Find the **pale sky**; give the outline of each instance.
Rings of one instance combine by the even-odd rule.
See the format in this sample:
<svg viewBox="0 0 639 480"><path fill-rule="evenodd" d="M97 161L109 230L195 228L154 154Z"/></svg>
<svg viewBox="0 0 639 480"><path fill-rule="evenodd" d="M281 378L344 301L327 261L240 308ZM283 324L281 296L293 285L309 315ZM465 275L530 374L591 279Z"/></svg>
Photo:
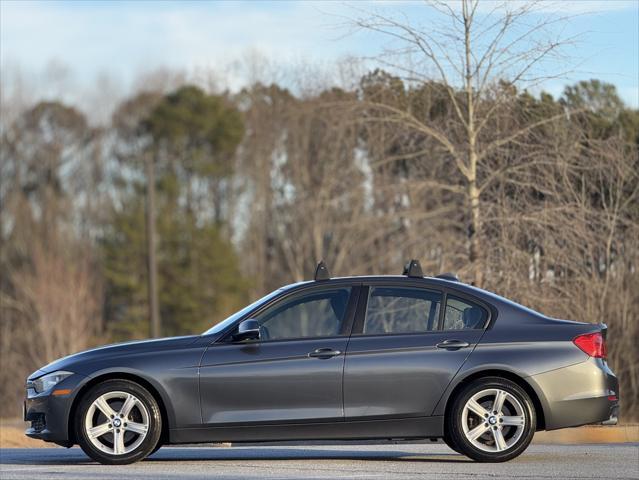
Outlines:
<svg viewBox="0 0 639 480"><path fill-rule="evenodd" d="M46 73L57 72L65 89L63 97L73 102L80 93L92 90L108 76L105 93L111 88L122 95L127 93L141 73L163 67L192 72L198 70L227 71L232 63L246 57L248 52L256 52L278 65L308 64L331 65L348 56L367 57L376 55L384 46L384 38L360 33L350 34L343 25L346 17L358 16L355 9L391 11L402 11L412 20L428 20L420 2L382 0L362 2L253 2L94 1L55 1L37 2L0 0L0 59L5 87L16 72L35 86ZM639 0L591 0L571 2L542 1L541 9L553 14L567 13L574 14L563 32L568 36L581 34L579 41L569 53L576 66L567 78L550 81L542 87L557 97L566 85L581 80L596 78L615 84L621 96L627 104L639 109ZM235 88L248 80L236 73L226 80ZM50 90L40 90L43 96L58 93Z"/></svg>

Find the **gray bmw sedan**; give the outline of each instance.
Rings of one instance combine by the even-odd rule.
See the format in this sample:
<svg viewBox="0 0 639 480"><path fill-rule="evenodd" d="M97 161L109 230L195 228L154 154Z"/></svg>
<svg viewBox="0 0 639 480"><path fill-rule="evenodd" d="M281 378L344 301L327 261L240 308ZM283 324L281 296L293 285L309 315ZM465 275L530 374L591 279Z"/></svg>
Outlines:
<svg viewBox="0 0 639 480"><path fill-rule="evenodd" d="M324 263L319 263L314 280L286 286L254 302L200 335L109 345L62 358L34 372L27 380L24 419L32 423L25 435L68 447L78 443L87 455L103 464L126 464L141 460L166 444L228 441L237 442L315 440L408 439L441 438L454 450L482 463L507 461L523 453L537 430L551 430L595 423L616 424L619 404L617 379L606 363L606 325L553 319L494 294L460 282L453 274L425 278L417 260L406 265L403 275L330 278Z"/></svg>

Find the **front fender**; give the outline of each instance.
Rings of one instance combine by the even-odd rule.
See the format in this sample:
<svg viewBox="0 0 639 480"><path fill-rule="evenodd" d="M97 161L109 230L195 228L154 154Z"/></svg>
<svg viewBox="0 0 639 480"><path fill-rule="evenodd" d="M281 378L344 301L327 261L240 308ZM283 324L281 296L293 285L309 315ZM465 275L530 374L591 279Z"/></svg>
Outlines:
<svg viewBox="0 0 639 480"><path fill-rule="evenodd" d="M97 384L101 381L113 378L125 379L137 382L148 390L161 402L161 406L166 414L166 418L169 428L175 428L177 419L174 404L163 381L157 379L145 372L137 369L126 367L112 367L102 369L93 373L88 376L80 387L82 394L92 386Z"/></svg>
<svg viewBox="0 0 639 480"><path fill-rule="evenodd" d="M87 360L76 365L76 371L88 377L87 383L95 384L101 378L128 378L135 381L137 379L146 387L152 391L162 403L166 416L166 420L169 428L187 428L201 425L201 416L198 383L198 375L199 361L203 348L198 345L188 345L173 349L161 350L150 352L134 352L124 355L106 357L102 356Z"/></svg>

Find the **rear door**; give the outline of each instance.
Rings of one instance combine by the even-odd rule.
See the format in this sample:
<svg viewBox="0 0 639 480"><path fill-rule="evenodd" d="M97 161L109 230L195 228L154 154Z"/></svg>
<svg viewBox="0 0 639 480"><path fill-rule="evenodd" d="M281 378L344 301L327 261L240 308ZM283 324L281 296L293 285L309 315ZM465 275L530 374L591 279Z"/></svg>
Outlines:
<svg viewBox="0 0 639 480"><path fill-rule="evenodd" d="M372 282L362 289L354 330L347 349L344 372L344 404L346 420L354 420L430 416L447 386L481 337L489 316L487 309L460 295L447 294L445 290L430 288L418 283L388 284Z"/></svg>
<svg viewBox="0 0 639 480"><path fill-rule="evenodd" d="M268 423L293 423L343 420L342 378L345 352L357 301L359 287L350 285L332 285L327 284L298 291L277 300L253 315L262 328L260 341L235 342L230 335L209 347L203 356L200 372L200 390L203 424L211 426L221 426L234 424L253 425Z"/></svg>

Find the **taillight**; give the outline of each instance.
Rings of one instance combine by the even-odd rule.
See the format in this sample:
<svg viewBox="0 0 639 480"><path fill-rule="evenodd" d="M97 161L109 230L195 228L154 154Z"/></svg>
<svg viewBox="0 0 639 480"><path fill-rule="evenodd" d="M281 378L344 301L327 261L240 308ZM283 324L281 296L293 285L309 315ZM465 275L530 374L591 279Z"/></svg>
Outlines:
<svg viewBox="0 0 639 480"><path fill-rule="evenodd" d="M594 333L584 334L576 337L573 341L574 344L591 357L600 358L606 358L607 354L605 342L601 332L596 332Z"/></svg>

